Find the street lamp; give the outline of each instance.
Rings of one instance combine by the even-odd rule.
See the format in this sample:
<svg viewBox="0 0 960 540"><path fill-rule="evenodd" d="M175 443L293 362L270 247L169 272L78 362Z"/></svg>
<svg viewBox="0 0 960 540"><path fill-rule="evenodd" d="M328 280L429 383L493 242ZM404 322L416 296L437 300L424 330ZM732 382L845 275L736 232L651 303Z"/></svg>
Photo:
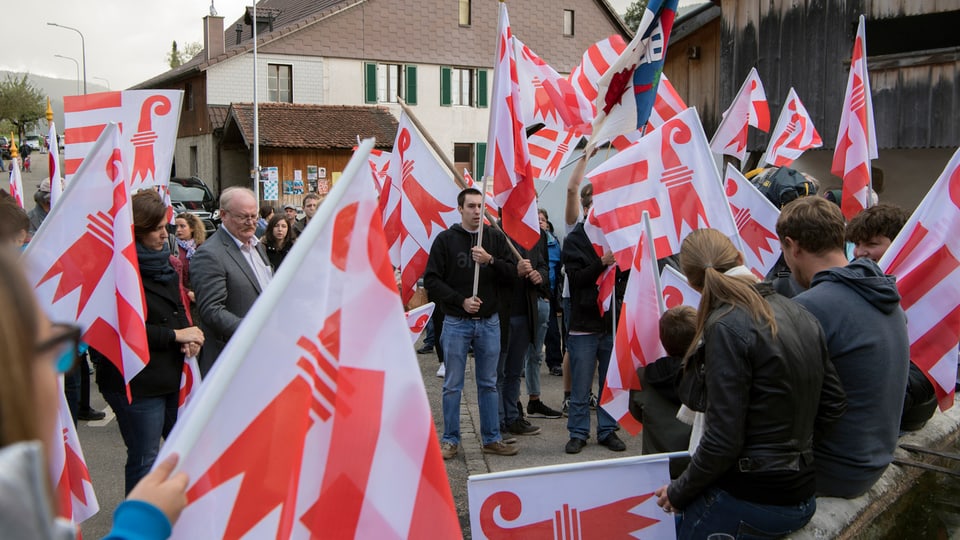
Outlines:
<svg viewBox="0 0 960 540"><path fill-rule="evenodd" d="M70 60L76 64L76 75L77 93L79 96L80 90L80 69L79 62L74 58L58 54L53 55L59 58Z"/></svg>
<svg viewBox="0 0 960 540"><path fill-rule="evenodd" d="M93 79L98 80L104 81L106 84L108 92L110 89L110 84L108 80L108 79L100 77L94 76Z"/></svg>
<svg viewBox="0 0 960 540"><path fill-rule="evenodd" d="M75 28L50 22L47 22L47 25L52 26L58 27L70 30L77 32L80 36L81 40L82 51L83 73L83 90L84 96L87 92L86 76L85 53L85 42L84 37L81 31Z"/></svg>

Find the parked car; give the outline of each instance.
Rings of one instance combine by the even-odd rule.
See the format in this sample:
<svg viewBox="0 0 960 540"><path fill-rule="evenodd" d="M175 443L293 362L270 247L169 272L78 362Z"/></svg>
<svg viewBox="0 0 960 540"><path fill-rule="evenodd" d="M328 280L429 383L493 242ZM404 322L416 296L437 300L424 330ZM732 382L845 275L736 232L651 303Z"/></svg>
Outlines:
<svg viewBox="0 0 960 540"><path fill-rule="evenodd" d="M171 202L176 213L187 211L197 215L204 224L208 235L216 231L219 227L221 221L219 214L217 199L207 185L199 177L179 177L171 178L169 187Z"/></svg>
<svg viewBox="0 0 960 540"><path fill-rule="evenodd" d="M34 151L40 152L45 150L45 149L41 141L41 137L38 135L30 135L25 138L25 143Z"/></svg>
<svg viewBox="0 0 960 540"><path fill-rule="evenodd" d="M4 136L0 136L0 159L8 160L12 158L10 147L10 143L8 139Z"/></svg>

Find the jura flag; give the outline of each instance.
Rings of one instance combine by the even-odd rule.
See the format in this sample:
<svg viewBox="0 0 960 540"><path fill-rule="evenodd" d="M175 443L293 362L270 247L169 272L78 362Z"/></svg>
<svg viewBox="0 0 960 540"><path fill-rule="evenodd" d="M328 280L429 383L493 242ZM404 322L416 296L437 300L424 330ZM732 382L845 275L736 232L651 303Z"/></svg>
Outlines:
<svg viewBox="0 0 960 540"><path fill-rule="evenodd" d="M724 196L722 183L695 110L690 108L669 120L663 125L588 173L587 177L594 186L593 208L598 222L606 237L621 269L630 268L642 228L641 217L644 210L650 213L657 258L662 258L678 252L683 238L693 230L708 227L720 230L730 238L736 238L737 231Z"/></svg>
<svg viewBox="0 0 960 540"><path fill-rule="evenodd" d="M814 126L811 118L792 87L788 94L786 103L782 109L775 128L771 133L770 140L766 153L765 162L777 166L788 166L808 149L822 146L822 141Z"/></svg>
<svg viewBox="0 0 960 540"><path fill-rule="evenodd" d="M16 203L21 208L25 208L23 199L24 193L23 188L22 175L18 156L11 159L9 171L9 180L10 194ZM10 142L11 146L15 143Z"/></svg>
<svg viewBox="0 0 960 540"><path fill-rule="evenodd" d="M50 181L50 202L51 206L55 204L62 195L63 190L62 175L60 168L59 151L58 137L55 123L52 119L49 123L49 129L47 138L49 142L48 157L48 174Z"/></svg>
<svg viewBox="0 0 960 540"><path fill-rule="evenodd" d="M55 444L49 449L51 479L54 485L58 516L79 524L98 512L99 506L73 421L64 393L63 376L58 377L59 399L58 416L56 424Z"/></svg>
<svg viewBox="0 0 960 540"><path fill-rule="evenodd" d="M840 124L831 172L843 180L841 208L846 219L851 219L859 212L867 207L870 199L871 169L870 160L877 159L878 155L872 100L866 57L865 28L865 18L861 14L853 49L850 70L841 115Z"/></svg>
<svg viewBox="0 0 960 540"><path fill-rule="evenodd" d="M664 74L661 74L654 104L645 128L646 134L664 124L665 122L688 108L679 94Z"/></svg>
<svg viewBox="0 0 960 540"><path fill-rule="evenodd" d="M472 536L476 539L523 539L528 540L581 539L617 539L640 538L655 540L676 539L676 527L673 515L664 513L657 505L654 491L669 482L669 460L667 454L652 455L548 466L469 476L468 493ZM584 489L594 485L596 489Z"/></svg>
<svg viewBox="0 0 960 540"><path fill-rule="evenodd" d="M60 204L55 205L23 255L41 307L53 321L77 321L83 330L83 341L107 357L123 375L127 383L144 368L149 359L144 317L144 301L133 234L133 222L128 183L122 158L118 125L108 124L64 193Z"/></svg>
<svg viewBox="0 0 960 540"><path fill-rule="evenodd" d="M603 316L610 308L615 291L616 277L616 265L610 265L605 268L598 277L596 283L598 290L597 303L600 315ZM583 224L584 231L590 241L593 248L598 257L602 257L606 252L611 251L597 220L592 207L587 214L587 218Z"/></svg>
<svg viewBox="0 0 960 540"><path fill-rule="evenodd" d="M746 153L748 126L752 126L764 132L768 131L770 127L770 115L765 93L756 68L752 68L730 106L725 112L710 145L713 152L737 157L742 163Z"/></svg>
<svg viewBox="0 0 960 540"><path fill-rule="evenodd" d="M413 343L416 343L419 337L426 327L435 309L435 303L431 302L405 313L407 326L410 331L410 336Z"/></svg>
<svg viewBox="0 0 960 540"><path fill-rule="evenodd" d="M185 357L182 369L180 387L178 397L178 415L182 416L187 405L191 402L198 392L200 383L202 378L197 357Z"/></svg>
<svg viewBox="0 0 960 540"><path fill-rule="evenodd" d="M781 252L779 238L776 233L776 222L779 216L779 210L751 183L732 165L728 163L724 183L724 189L739 233L741 250L745 259L744 263L761 281L777 261Z"/></svg>
<svg viewBox="0 0 960 540"><path fill-rule="evenodd" d="M671 309L678 306L685 305L697 308L700 304L701 294L690 286L685 276L678 270L666 264L663 269L660 280L666 309Z"/></svg>
<svg viewBox="0 0 960 540"><path fill-rule="evenodd" d="M120 125L121 137L121 151L130 188L135 189L145 186L158 186L162 188L162 195L168 186L179 122L183 92L179 90L153 90L117 91L64 97L65 176L68 185L109 121Z"/></svg>
<svg viewBox="0 0 960 540"><path fill-rule="evenodd" d="M404 320L373 191L369 189L368 154L374 140L364 141L282 266L239 327L163 447L157 463L171 453L180 453L180 468L189 474L188 503L174 529L173 538L460 538L461 532L421 375Z"/></svg>
<svg viewBox="0 0 960 540"><path fill-rule="evenodd" d="M911 359L926 375L933 385L942 410L952 407L957 373L958 345L960 341L960 223L960 151L954 154L946 168L881 259L879 265L885 273L897 276L897 284L901 297L901 304L907 316Z"/></svg>

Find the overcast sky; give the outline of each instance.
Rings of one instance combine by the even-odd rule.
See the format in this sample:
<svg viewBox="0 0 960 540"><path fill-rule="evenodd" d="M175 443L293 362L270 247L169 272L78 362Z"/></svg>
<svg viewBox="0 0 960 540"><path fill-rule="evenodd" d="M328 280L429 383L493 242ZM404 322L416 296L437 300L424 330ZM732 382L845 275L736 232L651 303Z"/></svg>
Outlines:
<svg viewBox="0 0 960 540"><path fill-rule="evenodd" d="M67 79L77 78L77 66L72 61L55 57L56 54L75 58L80 64L81 79L83 71L80 38L76 32L46 25L51 22L76 28L83 33L86 43L87 83L108 85L113 89L122 89L148 79L169 69L165 59L173 39L180 44L202 40L202 17L209 12L209 0L31 0L15 2L16 10L4 10L3 48L0 54L0 69L24 72ZM241 15L249 0L215 0L217 10L227 25ZM609 0L614 7L622 13L631 0ZM681 4L696 3L696 0L681 0Z"/></svg>

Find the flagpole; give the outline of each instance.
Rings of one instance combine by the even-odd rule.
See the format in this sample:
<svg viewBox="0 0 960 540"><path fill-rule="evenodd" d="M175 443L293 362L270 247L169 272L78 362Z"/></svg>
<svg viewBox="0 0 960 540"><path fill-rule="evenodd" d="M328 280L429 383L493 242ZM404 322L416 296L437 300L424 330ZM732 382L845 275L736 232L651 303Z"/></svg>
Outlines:
<svg viewBox="0 0 960 540"><path fill-rule="evenodd" d="M310 224L298 238L298 244L290 251L285 260L286 264L279 268L270 283L257 299L257 305L266 305L266 309L254 309L245 317L238 330L228 342L224 352L234 354L220 355L188 409L188 416L181 420L171 437L161 450L161 457L155 463L161 463L162 457L175 452L183 456L192 451L213 415L220 401L232 384L243 363L243 352L249 350L260 337L259 329L281 310L280 302L286 289L297 276L297 270L311 253L311 247L317 243L327 222L331 220L351 182L358 176L362 168L367 166L367 159L376 141L372 138L363 141L346 166L340 178L329 192ZM75 183L71 183L68 189L72 189Z"/></svg>
<svg viewBox="0 0 960 540"><path fill-rule="evenodd" d="M452 172L454 181L461 190L468 187L464 178L456 167L442 151L439 146L403 99L398 96L397 100L403 110L427 143L448 169ZM504 233L497 223L498 217L485 210L485 215L490 222L492 228L502 233ZM522 257L511 241L506 243L515 257L520 260ZM484 191L484 199L487 193Z"/></svg>
<svg viewBox="0 0 960 540"><path fill-rule="evenodd" d="M488 177L484 176L482 184L481 199L481 216L483 216L485 212L486 202L486 192L488 181ZM480 266L481 265L474 263L474 274L472 296L476 298L478 291ZM482 248L483 228L483 221L481 217L477 239L477 247Z"/></svg>
<svg viewBox="0 0 960 540"><path fill-rule="evenodd" d="M253 189L258 206L260 203L260 175L259 142L258 83L258 56L257 33L257 15L256 0L253 0L253 19L252 23L253 31L252 35L253 37L253 136L254 148L253 152L254 178L254 185Z"/></svg>

